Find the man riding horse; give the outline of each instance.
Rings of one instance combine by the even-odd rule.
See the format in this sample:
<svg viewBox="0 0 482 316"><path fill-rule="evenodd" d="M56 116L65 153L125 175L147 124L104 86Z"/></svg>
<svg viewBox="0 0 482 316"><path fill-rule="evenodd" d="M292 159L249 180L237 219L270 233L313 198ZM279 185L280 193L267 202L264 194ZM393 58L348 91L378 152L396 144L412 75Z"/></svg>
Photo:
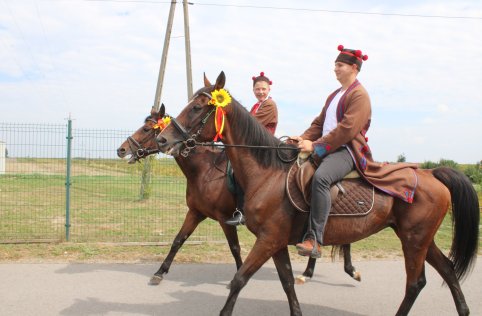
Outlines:
<svg viewBox="0 0 482 316"><path fill-rule="evenodd" d="M417 183L417 178L413 169L416 165L402 164L390 165L374 162L371 151L367 143L368 139L365 135L370 125L371 117L371 107L369 95L357 78L364 60L369 58L359 50L347 49L339 44L338 49L340 53L336 59L334 72L337 80L341 83L341 87L329 95L321 112L313 121L308 129L300 136L291 137L296 140L301 151L311 153L317 166L312 182L311 206L308 230L302 242L296 245L299 255L320 258L323 241L323 233L329 214L331 206L330 187L344 177L355 168L371 184L392 196L400 198L408 203L412 203Z"/></svg>

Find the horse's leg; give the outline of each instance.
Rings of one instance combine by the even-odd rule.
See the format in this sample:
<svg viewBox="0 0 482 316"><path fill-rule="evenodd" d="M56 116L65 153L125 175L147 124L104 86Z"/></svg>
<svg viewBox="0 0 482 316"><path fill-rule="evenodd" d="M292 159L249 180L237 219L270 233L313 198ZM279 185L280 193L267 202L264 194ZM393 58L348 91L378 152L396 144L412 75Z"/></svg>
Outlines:
<svg viewBox="0 0 482 316"><path fill-rule="evenodd" d="M440 250L433 241L428 250L426 259L428 263L434 267L444 280L449 287L456 305L456 308L459 315L469 315L469 309L467 305L458 280L456 276L455 272L453 268L453 264Z"/></svg>
<svg viewBox="0 0 482 316"><path fill-rule="evenodd" d="M221 316L228 316L232 314L237 298L241 290L247 283L252 276L274 253L273 240L264 241L258 238L246 259L239 270L235 274L233 279L230 284L230 292L226 302L220 313Z"/></svg>
<svg viewBox="0 0 482 316"><path fill-rule="evenodd" d="M269 247L263 245L263 242L257 239L253 247L239 270L237 271L229 285L230 291L226 302L220 313L221 316L231 316L236 301L240 291L247 283L251 277L271 256L269 252Z"/></svg>
<svg viewBox="0 0 482 316"><path fill-rule="evenodd" d="M242 264L241 251L236 226L233 226L224 224L222 220L219 222L227 239L229 246L231 252L235 260L237 270L239 270Z"/></svg>
<svg viewBox="0 0 482 316"><path fill-rule="evenodd" d="M407 238L401 238L405 260L406 280L405 296L396 314L397 316L408 315L408 314L420 292L426 284L424 264L426 256L427 247L422 246L421 242ZM404 236L410 236L410 233L404 233ZM397 235L402 236L398 232Z"/></svg>
<svg viewBox="0 0 482 316"><path fill-rule="evenodd" d="M349 276L358 281L361 281L361 273L352 265L351 254L351 244L346 244L341 246L341 251L343 252L344 264L344 270ZM309 260L306 268L302 275L298 275L295 279L295 283L300 285L305 283L307 278L311 279L314 273L314 269L316 264L316 258L309 258Z"/></svg>
<svg viewBox="0 0 482 316"><path fill-rule="evenodd" d="M361 281L361 273L357 271L355 267L352 265L351 254L351 244L346 244L341 246L342 252L343 250L344 262L344 271L354 279L358 281Z"/></svg>
<svg viewBox="0 0 482 316"><path fill-rule="evenodd" d="M277 269L280 280L282 284L284 290L287 296L290 308L291 315L302 315L299 303L294 288L294 279L288 250L287 246L273 255L273 260Z"/></svg>
<svg viewBox="0 0 482 316"><path fill-rule="evenodd" d="M314 273L314 269L316 264L316 258L312 258L310 257L308 261L307 266L305 270L302 275L298 275L295 279L295 283L300 285L305 283L306 282L306 278L310 278L311 279Z"/></svg>
<svg viewBox="0 0 482 316"><path fill-rule="evenodd" d="M167 256L161 265L159 269L151 278L148 285L159 285L163 278L164 274L167 274L174 258L178 251L184 243L196 228L200 222L204 220L206 217L190 209L189 210L186 215L185 219L181 228L174 240Z"/></svg>

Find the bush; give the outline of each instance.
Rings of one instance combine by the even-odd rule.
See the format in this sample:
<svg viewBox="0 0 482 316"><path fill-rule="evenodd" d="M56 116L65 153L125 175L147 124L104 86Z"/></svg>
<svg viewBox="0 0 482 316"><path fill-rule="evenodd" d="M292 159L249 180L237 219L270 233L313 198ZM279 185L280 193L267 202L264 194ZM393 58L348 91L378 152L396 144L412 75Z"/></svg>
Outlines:
<svg viewBox="0 0 482 316"><path fill-rule="evenodd" d="M427 161L423 162L420 166L421 169L433 169L440 166L439 165L439 164L435 162L430 161Z"/></svg>
<svg viewBox="0 0 482 316"><path fill-rule="evenodd" d="M482 166L480 162L476 163L478 164L468 166L464 171L465 175L475 184L477 184L482 185Z"/></svg>
<svg viewBox="0 0 482 316"><path fill-rule="evenodd" d="M452 168L461 171L468 177L479 191L482 186L482 161L478 162L474 165L464 165L465 168L460 168L459 164L452 160L440 159L439 162L426 161L419 165L421 169L432 169L443 166Z"/></svg>
<svg viewBox="0 0 482 316"><path fill-rule="evenodd" d="M452 160L440 159L439 163L439 167L440 166L450 167L454 169L459 169L459 164Z"/></svg>
<svg viewBox="0 0 482 316"><path fill-rule="evenodd" d="M438 163L430 161L426 161L420 165L420 168L425 169L431 169L444 166L444 167L448 167L459 170L460 169L458 163L454 162L456 161L451 160L443 159L444 158L440 159Z"/></svg>

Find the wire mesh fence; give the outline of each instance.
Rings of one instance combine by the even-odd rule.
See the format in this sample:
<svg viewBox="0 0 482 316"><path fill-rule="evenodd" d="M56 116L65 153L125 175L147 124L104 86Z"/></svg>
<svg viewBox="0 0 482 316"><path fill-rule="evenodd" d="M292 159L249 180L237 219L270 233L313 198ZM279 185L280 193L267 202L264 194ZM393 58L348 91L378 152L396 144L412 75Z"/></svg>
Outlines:
<svg viewBox="0 0 482 316"><path fill-rule="evenodd" d="M69 137L67 125L48 125L0 123L0 242L62 241L67 239L73 242L143 242L170 243L180 228L187 210L185 201L186 181L174 160L162 155L153 156L140 163L131 165L116 157L116 150L131 132L118 130L74 129ZM217 223L211 220L205 220L188 240L198 242L224 240L222 233ZM148 186L141 189L141 179L148 166L150 171ZM71 156L67 155L69 138L71 142Z"/></svg>

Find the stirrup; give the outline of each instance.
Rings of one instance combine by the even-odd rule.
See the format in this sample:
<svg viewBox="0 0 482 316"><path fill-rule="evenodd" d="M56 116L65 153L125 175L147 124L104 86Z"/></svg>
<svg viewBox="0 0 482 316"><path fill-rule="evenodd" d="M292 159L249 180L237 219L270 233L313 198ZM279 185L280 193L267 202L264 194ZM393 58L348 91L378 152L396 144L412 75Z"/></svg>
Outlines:
<svg viewBox="0 0 482 316"><path fill-rule="evenodd" d="M312 229L308 231L303 235L301 243L302 242L304 242L307 238L309 236L317 242L315 231Z"/></svg>
<svg viewBox="0 0 482 316"><path fill-rule="evenodd" d="M240 210L241 209L236 208L236 210L234 211L232 216L233 218L236 217L237 214L239 214L242 218L243 214Z"/></svg>
<svg viewBox="0 0 482 316"><path fill-rule="evenodd" d="M315 232L312 228L311 230L306 232L303 237L302 240L303 243L307 238L309 235L314 241L314 243L313 248L310 254L310 258L320 258L321 256L321 252L318 252L317 248L318 244L318 243Z"/></svg>
<svg viewBox="0 0 482 316"><path fill-rule="evenodd" d="M245 220L243 212L237 208L235 212L233 212L232 218L225 221L226 224L234 226L243 225L245 224Z"/></svg>

